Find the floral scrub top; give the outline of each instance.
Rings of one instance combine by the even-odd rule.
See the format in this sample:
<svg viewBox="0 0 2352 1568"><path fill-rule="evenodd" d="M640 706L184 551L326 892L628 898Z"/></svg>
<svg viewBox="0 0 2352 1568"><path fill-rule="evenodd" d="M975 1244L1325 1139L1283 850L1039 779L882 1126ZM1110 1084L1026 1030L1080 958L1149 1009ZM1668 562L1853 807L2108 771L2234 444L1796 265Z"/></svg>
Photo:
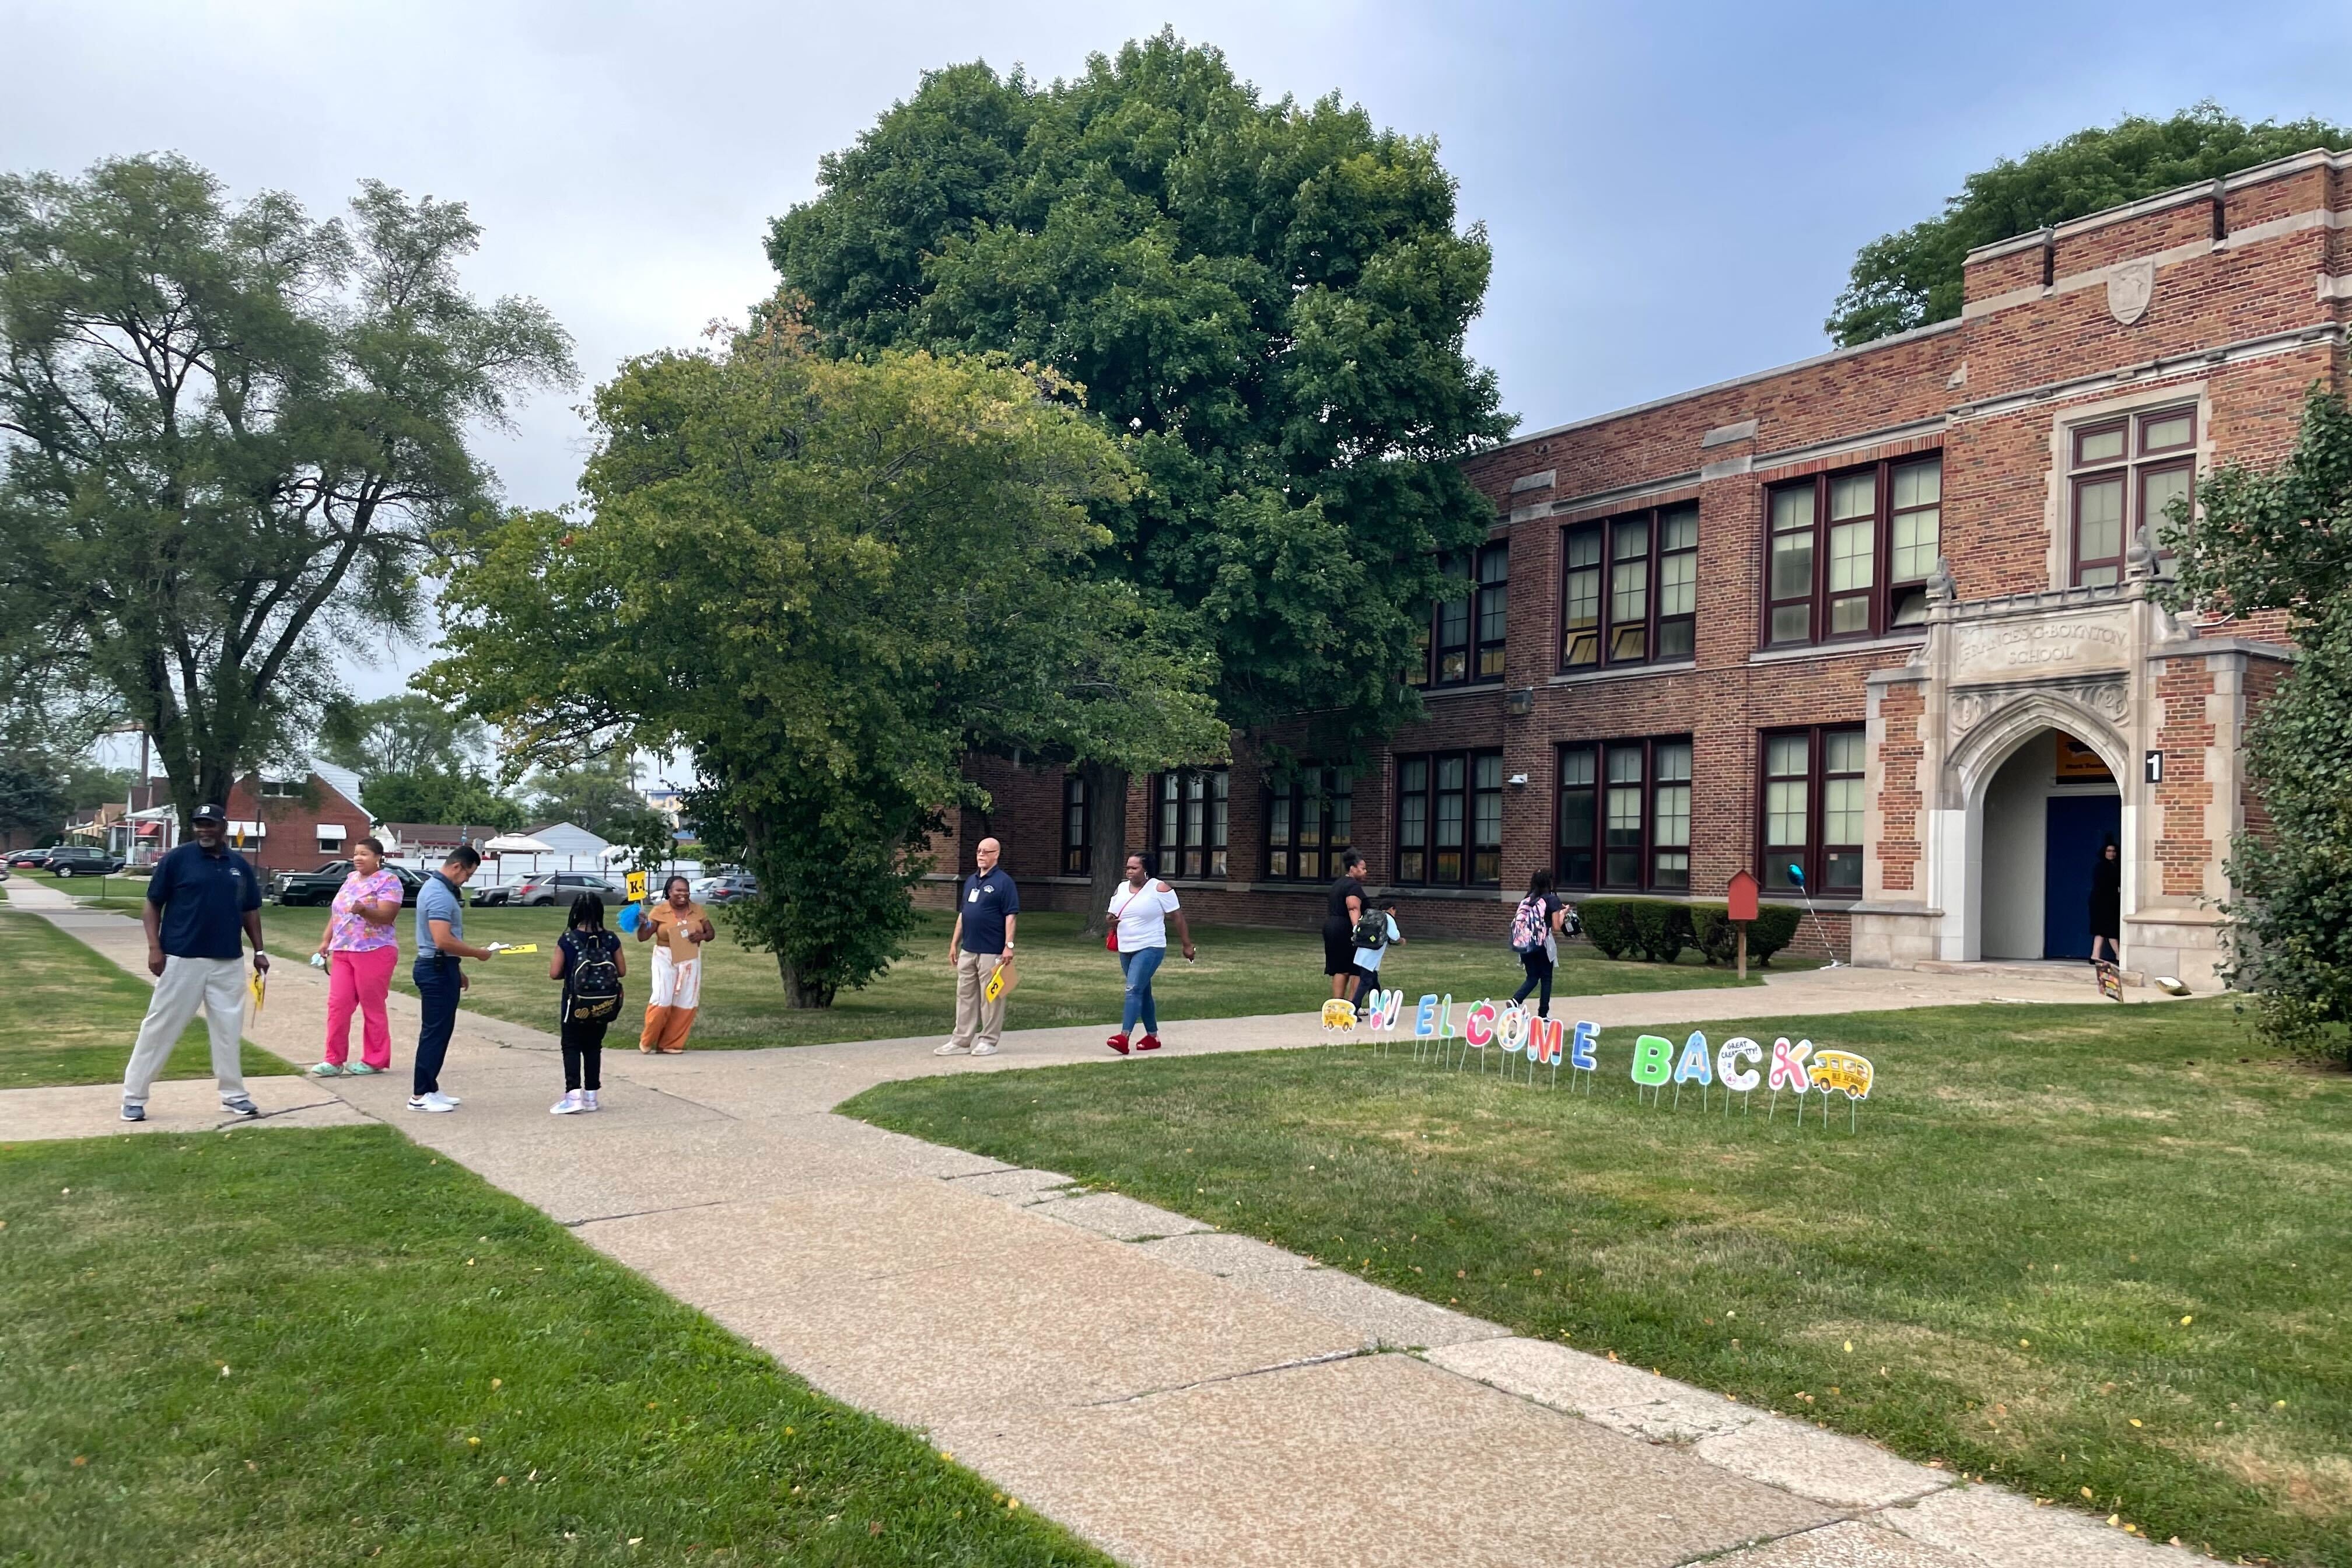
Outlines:
<svg viewBox="0 0 2352 1568"><path fill-rule="evenodd" d="M397 908L404 899L402 882L390 869L381 869L364 879L355 870L349 875L332 901L332 916L330 928L330 946L332 951L360 952L396 946L395 926L390 921L380 924L365 920L355 909L360 902L388 903Z"/></svg>

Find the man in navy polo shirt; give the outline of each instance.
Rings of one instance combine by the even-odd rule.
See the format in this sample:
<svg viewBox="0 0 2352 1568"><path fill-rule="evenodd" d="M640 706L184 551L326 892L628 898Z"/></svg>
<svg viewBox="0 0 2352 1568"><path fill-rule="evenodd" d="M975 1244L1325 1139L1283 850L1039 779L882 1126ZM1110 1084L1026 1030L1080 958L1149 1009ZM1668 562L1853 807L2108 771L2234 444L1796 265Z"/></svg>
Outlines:
<svg viewBox="0 0 2352 1568"><path fill-rule="evenodd" d="M243 972L241 939L250 940L256 973L266 974L269 965L263 945L258 880L248 862L226 845L226 818L219 805L205 804L195 809L191 824L194 841L173 849L155 865L150 879L142 918L149 946L148 968L158 980L124 1077L122 1120L143 1121L150 1088L200 1005L206 1014L214 1073L224 1109L247 1119L259 1114L243 1082L239 1043L247 984Z"/></svg>
<svg viewBox="0 0 2352 1568"><path fill-rule="evenodd" d="M995 1055L1003 1025L1006 1000L1002 991L992 1002L984 995L988 981L998 967L1013 960L1019 902L1017 889L1011 876L997 866L1002 847L994 837L986 837L976 846L977 871L964 880L959 898L957 920L948 953L957 976L957 1005L954 1035L934 1055Z"/></svg>

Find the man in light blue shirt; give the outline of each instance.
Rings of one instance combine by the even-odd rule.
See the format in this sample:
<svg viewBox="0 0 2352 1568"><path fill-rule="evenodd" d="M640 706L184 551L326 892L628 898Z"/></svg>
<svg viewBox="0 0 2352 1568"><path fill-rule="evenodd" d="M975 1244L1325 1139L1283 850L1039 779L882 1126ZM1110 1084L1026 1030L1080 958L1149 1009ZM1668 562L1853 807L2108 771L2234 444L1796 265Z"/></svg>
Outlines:
<svg viewBox="0 0 2352 1568"><path fill-rule="evenodd" d="M457 891L478 869L481 857L472 847L461 844L449 854L440 869L427 878L419 894L415 921L417 945L413 977L419 994L422 1016L409 1109L425 1112L453 1111L461 1101L439 1091L439 1075L454 1029L461 993L469 985L458 964L463 958L488 959L489 951L467 944L463 938L463 902Z"/></svg>

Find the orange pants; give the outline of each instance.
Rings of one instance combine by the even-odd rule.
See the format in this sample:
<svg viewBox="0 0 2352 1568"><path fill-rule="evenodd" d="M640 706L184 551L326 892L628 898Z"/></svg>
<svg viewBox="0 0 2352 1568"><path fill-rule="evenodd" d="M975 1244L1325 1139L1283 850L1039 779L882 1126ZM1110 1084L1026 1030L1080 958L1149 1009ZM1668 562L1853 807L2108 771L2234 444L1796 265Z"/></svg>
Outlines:
<svg viewBox="0 0 2352 1568"><path fill-rule="evenodd" d="M674 1054L684 1049L698 1009L701 964L698 959L679 963L673 958L666 945L657 945L654 953L652 990L639 1042L641 1053Z"/></svg>

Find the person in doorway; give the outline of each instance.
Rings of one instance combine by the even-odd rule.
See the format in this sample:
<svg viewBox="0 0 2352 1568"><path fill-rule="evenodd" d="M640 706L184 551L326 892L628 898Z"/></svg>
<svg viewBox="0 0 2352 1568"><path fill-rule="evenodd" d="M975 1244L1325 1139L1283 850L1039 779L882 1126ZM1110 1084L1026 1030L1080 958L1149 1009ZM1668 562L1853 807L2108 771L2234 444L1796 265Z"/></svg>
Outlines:
<svg viewBox="0 0 2352 1568"><path fill-rule="evenodd" d="M1340 874L1329 889L1322 931L1331 997L1343 998L1356 978L1354 931L1367 906L1364 884L1365 862L1362 854L1351 848L1343 852L1340 860Z"/></svg>
<svg viewBox="0 0 2352 1568"><path fill-rule="evenodd" d="M563 983L558 1019L565 1083L565 1095L551 1108L551 1114L562 1115L597 1111L601 1080L601 1054L607 1028L621 1011L626 963L619 939L604 928L602 900L592 893L582 893L572 902L566 928L550 962L549 978Z"/></svg>
<svg viewBox="0 0 2352 1568"><path fill-rule="evenodd" d="M1111 899L1108 911L1116 933L1116 949L1125 981L1121 1029L1106 1041L1112 1051L1129 1055L1132 1035L1139 1020L1145 1032L1133 1041L1133 1050L1147 1051L1160 1048L1151 981L1167 952L1167 920L1173 917L1185 960L1192 962L1197 954L1176 894L1168 882L1153 879L1144 856L1130 853L1126 861L1126 879Z"/></svg>
<svg viewBox="0 0 2352 1568"><path fill-rule="evenodd" d="M1001 844L993 837L984 837L975 847L976 871L961 884L955 925L950 937L949 958L956 976L956 1019L952 1037L933 1053L940 1056L996 1054L1003 1026L1006 1001L1001 988L993 1001L987 996L988 984L997 970L1013 963L1020 899L1013 878L1000 868Z"/></svg>
<svg viewBox="0 0 2352 1568"><path fill-rule="evenodd" d="M1394 901L1372 903L1370 912L1382 922L1382 942L1377 946L1360 946L1364 934L1360 929L1353 940L1360 943L1352 952L1356 978L1350 1000L1360 1010L1372 991L1379 986L1381 963L1387 948L1405 942L1396 921Z"/></svg>
<svg viewBox="0 0 2352 1568"><path fill-rule="evenodd" d="M148 971L158 979L123 1078L121 1119L142 1122L152 1085L199 1007L205 1013L219 1102L232 1115L252 1119L261 1113L246 1090L241 1069L240 1037L247 984L242 970L243 942L250 942L255 975L266 975L269 966L261 928L259 883L249 863L226 845L226 819L219 805L199 805L190 822L194 840L163 855L150 876L142 918L148 943Z"/></svg>
<svg viewBox="0 0 2352 1568"><path fill-rule="evenodd" d="M387 1071L390 1066L390 1035L386 1002L398 946L394 922L404 901L400 879L384 867L382 844L373 837L362 839L352 852L352 868L332 900L330 917L316 952L329 966L330 989L323 1059L308 1070L314 1076L367 1075ZM357 1065L348 1063L350 1026L354 1010L362 1016L362 1059Z"/></svg>
<svg viewBox="0 0 2352 1568"><path fill-rule="evenodd" d="M461 1100L441 1091L439 1077L454 1031L461 994L470 984L460 966L462 959L488 960L490 951L466 943L463 935L463 900L459 890L478 870L481 855L469 845L460 844L448 854L439 869L430 874L419 896L416 916L416 953L411 974L419 995L421 1017L408 1108L418 1112L445 1113L457 1109Z"/></svg>
<svg viewBox="0 0 2352 1568"><path fill-rule="evenodd" d="M673 875L665 883L663 899L637 923L637 942L659 941L653 957L651 992L639 1042L641 1054L677 1054L683 1051L699 1004L702 945L715 939L715 928L704 909L691 899L690 883L683 875Z"/></svg>
<svg viewBox="0 0 2352 1568"><path fill-rule="evenodd" d="M1528 890L1513 917L1513 942L1527 974L1512 999L1514 1005L1522 1004L1531 991L1538 991L1538 1016L1548 1018L1557 959L1557 938L1567 914L1567 905L1557 896L1555 873L1549 868L1538 868L1529 878Z"/></svg>
<svg viewBox="0 0 2352 1568"><path fill-rule="evenodd" d="M2103 957L2119 964L2120 895L2120 861L2118 847L2113 836L2106 838L2094 865L2089 902L2089 924L2095 964Z"/></svg>

